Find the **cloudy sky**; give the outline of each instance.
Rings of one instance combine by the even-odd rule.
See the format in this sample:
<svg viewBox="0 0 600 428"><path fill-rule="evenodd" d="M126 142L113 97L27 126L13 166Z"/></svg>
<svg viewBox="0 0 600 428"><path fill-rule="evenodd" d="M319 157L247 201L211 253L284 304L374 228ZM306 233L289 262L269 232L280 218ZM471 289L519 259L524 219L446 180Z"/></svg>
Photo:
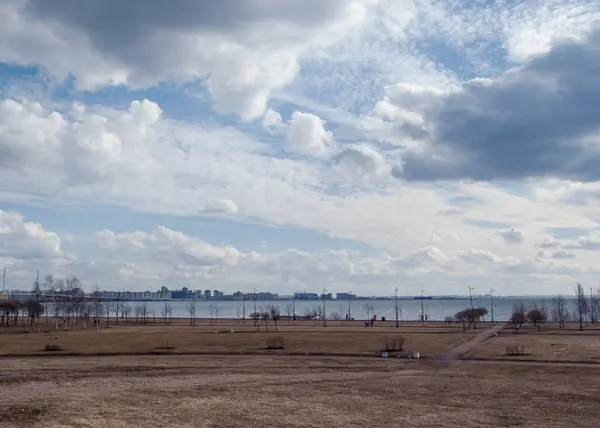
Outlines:
<svg viewBox="0 0 600 428"><path fill-rule="evenodd" d="M7 267L7 288L29 288L37 273L79 277L88 288L147 290L165 286L232 291L256 288L286 294L298 290L352 291L362 295L419 294L467 294L469 285L482 294L494 288L497 294L572 294L576 282L597 289L600 270L600 5L596 0L169 0L86 0L0 0L0 267Z"/></svg>

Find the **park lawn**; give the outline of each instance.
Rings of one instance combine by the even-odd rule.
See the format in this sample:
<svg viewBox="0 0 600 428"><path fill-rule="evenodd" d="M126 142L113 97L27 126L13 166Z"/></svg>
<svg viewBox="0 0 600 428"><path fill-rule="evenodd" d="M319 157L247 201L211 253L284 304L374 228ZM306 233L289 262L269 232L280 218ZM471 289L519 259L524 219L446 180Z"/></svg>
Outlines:
<svg viewBox="0 0 600 428"><path fill-rule="evenodd" d="M472 358L498 360L522 360L600 363L600 330L593 329L581 331L569 324L566 329L550 328L544 325L540 331L529 328L516 334L511 330L505 329L497 336L489 339L472 350L463 357L467 359ZM524 355L510 356L506 355L506 349L511 346L525 347Z"/></svg>
<svg viewBox="0 0 600 428"><path fill-rule="evenodd" d="M276 333L270 325L270 331L266 332L264 326L258 331L252 327L251 322L246 325L204 325L193 327L186 325L113 325L109 328L68 331L55 331L52 326L41 326L39 334L35 328L28 333L21 333L18 327L4 329L4 334L0 334L0 355L49 354L44 351L45 345L57 345L63 350L56 353L90 355L101 353L117 354L162 352L179 353L254 353L258 352L347 354L352 355L375 355L383 348L386 340L405 336L405 351L418 351L422 357L431 357L472 337L475 331L464 332L459 328L437 327L438 330L425 327L420 332L414 327L401 328L327 327L320 325L281 325ZM285 342L285 350L265 350L267 338L282 337Z"/></svg>
<svg viewBox="0 0 600 428"><path fill-rule="evenodd" d="M531 366L501 363L487 364L431 364L425 360L419 363L378 358L308 357L277 358L266 356L116 356L111 357L17 358L3 360L3 382L8 393L0 395L0 420L5 428L54 428L72 426L103 428L136 427L229 427L233 428L302 427L360 428L374 426L394 426L421 428L469 428L492 427L562 428L567 427L594 428L598 427L597 380L589 367Z"/></svg>

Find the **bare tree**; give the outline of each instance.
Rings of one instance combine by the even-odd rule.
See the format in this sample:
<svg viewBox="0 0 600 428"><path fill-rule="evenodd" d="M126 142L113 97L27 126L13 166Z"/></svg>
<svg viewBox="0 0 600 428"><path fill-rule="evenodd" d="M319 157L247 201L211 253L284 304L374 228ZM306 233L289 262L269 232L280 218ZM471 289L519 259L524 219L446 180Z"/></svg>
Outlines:
<svg viewBox="0 0 600 428"><path fill-rule="evenodd" d="M256 311L258 312L255 312L251 313L250 317L253 321L253 326L257 327L258 330L260 330L260 321L259 323L260 317L260 312Z"/></svg>
<svg viewBox="0 0 600 428"><path fill-rule="evenodd" d="M264 322L266 331L268 331L268 327L269 313L268 311L264 311L263 313L261 310L261 318L263 321Z"/></svg>
<svg viewBox="0 0 600 428"><path fill-rule="evenodd" d="M148 314L149 314L148 310L148 306L147 302L143 301L144 302L140 302L140 312L143 324L147 324L148 322Z"/></svg>
<svg viewBox="0 0 600 428"><path fill-rule="evenodd" d="M568 316L568 311L566 307L566 303L564 298L560 295L553 299L553 308L551 312L551 317L553 322L559 323L559 328L564 328L566 319Z"/></svg>
<svg viewBox="0 0 600 428"><path fill-rule="evenodd" d="M539 331L541 328L541 324L546 321L546 317L544 312L541 310L537 308L532 308L527 312L526 316L529 321L533 323L534 327L536 327Z"/></svg>
<svg viewBox="0 0 600 428"><path fill-rule="evenodd" d="M81 308L83 304L85 299L85 295L82 288L80 280L74 276L69 278L65 282L65 308L66 312L67 320L71 320L71 317L75 317L81 312Z"/></svg>
<svg viewBox="0 0 600 428"><path fill-rule="evenodd" d="M169 305L167 301L165 301L161 308L161 312L160 314L163 320L163 324L167 324L168 317L169 311Z"/></svg>
<svg viewBox="0 0 600 428"><path fill-rule="evenodd" d="M131 317L132 309L131 305L127 304L123 306L122 311L122 315L125 318L126 322L129 322Z"/></svg>
<svg viewBox="0 0 600 428"><path fill-rule="evenodd" d="M451 316L446 316L444 320L448 325L450 328L451 326L452 321L453 323L454 318Z"/></svg>
<svg viewBox="0 0 600 428"><path fill-rule="evenodd" d="M583 325L584 317L587 313L589 309L589 304L584 291L583 287L579 284L577 284L577 290L576 303L575 301L576 306L576 310L578 315L580 327L580 331L583 330Z"/></svg>
<svg viewBox="0 0 600 428"><path fill-rule="evenodd" d="M104 308L106 316L106 324L107 326L110 324L110 320L111 314L114 308L114 302L110 301L106 301L104 305Z"/></svg>
<svg viewBox="0 0 600 428"><path fill-rule="evenodd" d="M139 324L142 320L142 311L141 304L139 301L135 306L134 308L136 320L136 324Z"/></svg>
<svg viewBox="0 0 600 428"><path fill-rule="evenodd" d="M43 314L44 310L43 305L39 301L35 300L27 300L24 304L25 309L29 320L29 326L33 326L35 320L39 325L39 317Z"/></svg>
<svg viewBox="0 0 600 428"><path fill-rule="evenodd" d="M521 327L525 322L526 318L525 308L522 302L514 307L511 317L510 321L515 331L516 334Z"/></svg>
<svg viewBox="0 0 600 428"><path fill-rule="evenodd" d="M597 294L593 294L590 299L591 312L592 316L591 317L591 321L594 325L598 323L598 319L600 315L600 298Z"/></svg>
<svg viewBox="0 0 600 428"><path fill-rule="evenodd" d="M293 304L286 304L284 307L285 312L288 319L288 324L291 324L293 313L294 308Z"/></svg>
<svg viewBox="0 0 600 428"><path fill-rule="evenodd" d="M91 311L94 318L94 323L97 329L98 328L99 328L100 323L100 319L102 316L104 312L104 306L103 302L98 299L93 301L92 300L91 306L92 304L92 309Z"/></svg>
<svg viewBox="0 0 600 428"><path fill-rule="evenodd" d="M276 332L278 330L277 323L277 322L280 318L280 310L278 306L272 305L269 309L270 316L273 321Z"/></svg>
<svg viewBox="0 0 600 428"><path fill-rule="evenodd" d="M122 310L123 303L118 297L117 300L113 302L112 308L113 308L115 320L117 325L119 324L119 313L123 311Z"/></svg>
<svg viewBox="0 0 600 428"><path fill-rule="evenodd" d="M193 326L194 324L194 316L195 306L193 300L186 305L186 310L187 312L190 316L190 325Z"/></svg>
<svg viewBox="0 0 600 428"><path fill-rule="evenodd" d="M213 317L217 316L216 315L216 311L217 311L216 305L211 304L210 303L209 308L210 323L212 326L213 322Z"/></svg>

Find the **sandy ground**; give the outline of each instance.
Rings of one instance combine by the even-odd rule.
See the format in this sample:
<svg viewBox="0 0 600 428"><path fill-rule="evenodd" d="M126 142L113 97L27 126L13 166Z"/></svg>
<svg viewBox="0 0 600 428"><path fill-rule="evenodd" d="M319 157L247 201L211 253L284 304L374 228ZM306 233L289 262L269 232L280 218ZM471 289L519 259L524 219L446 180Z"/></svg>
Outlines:
<svg viewBox="0 0 600 428"><path fill-rule="evenodd" d="M5 427L262 427L358 427L381 426L424 427L526 427L531 428L598 427L596 375L591 377L590 368L453 363L445 364L422 361L409 362L393 359L268 357L262 356L193 357L189 356L55 358L3 359L0 381L4 394L0 395L0 426Z"/></svg>

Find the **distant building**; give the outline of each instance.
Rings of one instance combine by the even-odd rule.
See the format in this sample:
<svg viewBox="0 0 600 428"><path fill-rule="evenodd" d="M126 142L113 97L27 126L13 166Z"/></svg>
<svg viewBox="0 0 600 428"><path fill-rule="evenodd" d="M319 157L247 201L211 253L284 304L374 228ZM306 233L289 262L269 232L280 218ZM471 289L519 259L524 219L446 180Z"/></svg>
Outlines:
<svg viewBox="0 0 600 428"><path fill-rule="evenodd" d="M336 296L336 300L356 300L357 296L355 294L347 293L337 293Z"/></svg>
<svg viewBox="0 0 600 428"><path fill-rule="evenodd" d="M320 296L316 293L298 292L296 293L295 294L295 299L298 300L320 300Z"/></svg>
<svg viewBox="0 0 600 428"><path fill-rule="evenodd" d="M205 290L204 293L204 300L210 300L211 298L211 291L209 290Z"/></svg>
<svg viewBox="0 0 600 428"><path fill-rule="evenodd" d="M333 300L333 298L332 293L328 293L326 294L321 294L320 296L320 300Z"/></svg>
<svg viewBox="0 0 600 428"><path fill-rule="evenodd" d="M213 293L213 299L216 300L223 300L224 293L219 291L220 290L214 290Z"/></svg>

